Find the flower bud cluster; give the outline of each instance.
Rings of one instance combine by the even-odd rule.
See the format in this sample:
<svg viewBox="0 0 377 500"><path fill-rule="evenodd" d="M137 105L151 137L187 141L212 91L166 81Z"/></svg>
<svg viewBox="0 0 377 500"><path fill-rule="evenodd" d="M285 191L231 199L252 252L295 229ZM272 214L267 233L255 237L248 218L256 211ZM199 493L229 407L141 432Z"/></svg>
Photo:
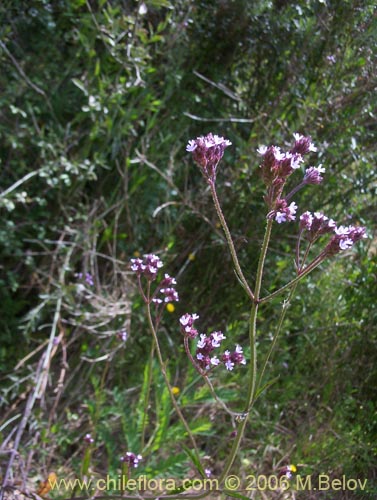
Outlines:
<svg viewBox="0 0 377 500"><path fill-rule="evenodd" d="M325 172L325 168L323 168L321 164L317 167L310 167L306 169L303 181L306 184L319 184L323 181L323 177L320 175Z"/></svg>
<svg viewBox="0 0 377 500"><path fill-rule="evenodd" d="M137 258L131 259L131 270L135 272L139 278L139 287L141 288L140 276L144 276L149 282L155 281L159 270L163 265L163 264L159 257L153 254L146 254L143 259ZM144 299L158 305L164 303L179 302L179 297L178 293L174 287L176 284L176 280L168 274L166 273L154 291L153 295L147 299L143 294Z"/></svg>
<svg viewBox="0 0 377 500"><path fill-rule="evenodd" d="M94 282L93 277L89 272L86 272L84 276L84 274L80 272L74 275L80 280L84 280L90 286L94 286Z"/></svg>
<svg viewBox="0 0 377 500"><path fill-rule="evenodd" d="M246 360L243 354L242 347L237 344L233 353L228 350L218 357L217 355L212 355L216 348L221 347L221 342L227 337L220 331L215 331L208 335L204 334L200 334L200 338L197 343L195 355L195 361L201 370L207 371L216 366L223 363L227 370L233 370L235 365L246 364ZM189 314L187 313L180 318L181 330L184 336L192 339L196 338L199 334L197 330L194 326L194 321L200 317L196 314Z"/></svg>
<svg viewBox="0 0 377 500"><path fill-rule="evenodd" d="M346 250L350 248L358 241L362 239L367 237L366 233L366 229L363 227L358 227L351 225L346 227L344 226L340 226L335 229L335 234L332 238L328 244L325 249L325 253L330 256L337 254L341 251Z"/></svg>
<svg viewBox="0 0 377 500"><path fill-rule="evenodd" d="M336 223L334 220L327 217L321 212L315 212L313 215L311 212L307 211L300 216L300 230L306 230L306 237L310 242L314 242L320 236L324 234L332 232L336 229Z"/></svg>
<svg viewBox="0 0 377 500"><path fill-rule="evenodd" d="M268 218L273 218L279 223L295 220L295 214L298 207L294 202L288 205L289 198L302 187L306 184L318 184L324 179L321 175L325 170L321 165L318 167L309 167L306 171L304 177L301 182L291 193L284 197L282 193L285 185L289 177L294 171L299 169L304 160L304 155L316 151L310 137L305 137L299 134L294 134L295 142L292 148L287 152L282 152L280 148L275 146L263 147L258 149L259 154L264 157L260 166L262 178L267 187L267 193L265 197L265 201L270 210Z"/></svg>
<svg viewBox="0 0 377 500"><path fill-rule="evenodd" d="M329 256L334 255L344 250L351 248L355 243L363 238L366 238L366 231L364 227L348 226L337 226L335 221L326 217L323 213L319 212L312 213L308 211L300 215L300 232L306 231L306 237L309 242L312 243L318 239L321 235L328 233L334 233L334 234L325 248L323 252L323 256Z"/></svg>
<svg viewBox="0 0 377 500"><path fill-rule="evenodd" d="M199 317L196 313L192 314L187 313L181 317L180 320L181 330L183 334L184 335L192 339L196 338L198 334L198 332L193 326L195 320L199 319Z"/></svg>
<svg viewBox="0 0 377 500"><path fill-rule="evenodd" d="M278 200L274 213L276 222L280 223L288 221L295 220L295 216L297 209L297 204L293 201L288 207L287 201L284 199L280 199L282 200Z"/></svg>
<svg viewBox="0 0 377 500"><path fill-rule="evenodd" d="M131 259L131 270L135 272L139 276L144 275L150 282L156 279L158 271L163 265L163 264L159 257L153 254L146 254L143 259L137 258Z"/></svg>
<svg viewBox="0 0 377 500"><path fill-rule="evenodd" d="M232 144L230 141L219 136L210 133L205 136L202 136L188 142L186 149L186 151L191 152L194 160L199 166L203 175L208 182L215 182L217 166L223 156L225 148Z"/></svg>
<svg viewBox="0 0 377 500"><path fill-rule="evenodd" d="M85 442L89 444L93 444L94 442L94 438L90 435L92 434L88 433L83 437L85 438L83 438Z"/></svg>
<svg viewBox="0 0 377 500"><path fill-rule="evenodd" d="M142 459L142 457L140 454L136 455L134 453L130 452L126 452L126 454L125 455L120 457L120 461L124 463L128 464L128 466L136 468L138 467L139 463Z"/></svg>

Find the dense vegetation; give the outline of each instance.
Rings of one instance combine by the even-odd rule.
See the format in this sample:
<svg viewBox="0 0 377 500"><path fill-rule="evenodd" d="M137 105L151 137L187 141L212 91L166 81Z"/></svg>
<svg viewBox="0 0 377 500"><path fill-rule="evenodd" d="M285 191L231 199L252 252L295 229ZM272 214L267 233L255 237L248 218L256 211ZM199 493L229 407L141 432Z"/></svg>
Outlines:
<svg viewBox="0 0 377 500"><path fill-rule="evenodd" d="M302 473L368 478L368 491L300 492L297 498L374 498L377 493L377 356L375 159L376 121L376 6L371 0L298 1L236 0L148 0L144 2L113 0L4 0L0 6L1 115L0 336L1 391L0 396L0 476L4 477L13 446L18 448L7 483L33 493L52 469L60 477L118 474L121 466L119 459L128 449L144 455L141 471L151 477L186 477L192 475L185 436L173 413L157 361L151 358L152 340L129 261L133 257L151 252L160 255L169 273L177 278L180 301L164 315L159 334L172 383L178 388L180 405L194 420L192 426L213 474L218 474L227 455L232 431L228 418L197 379L183 349L177 320L186 312L200 311L201 330L220 329L242 343L249 311L243 289L238 284L207 186L185 149L188 140L211 131L231 139L233 146L227 150L218 177L218 191L246 276L253 281L266 218L257 149L261 144L290 145L294 131L312 136L319 153L310 160L326 167L326 183L298 192L297 203L305 210L322 210L339 222L365 225L369 236L349 253L327 261L296 289L270 369L272 384L256 403L236 467L240 474L270 474L286 463L296 464ZM273 290L293 278L294 227L275 225L263 285ZM260 311L258 350L266 354L282 301L281 297ZM246 372L223 373L217 381L223 401L237 402ZM49 492L51 498L67 498L69 493ZM89 445L83 437L89 432L95 441Z"/></svg>

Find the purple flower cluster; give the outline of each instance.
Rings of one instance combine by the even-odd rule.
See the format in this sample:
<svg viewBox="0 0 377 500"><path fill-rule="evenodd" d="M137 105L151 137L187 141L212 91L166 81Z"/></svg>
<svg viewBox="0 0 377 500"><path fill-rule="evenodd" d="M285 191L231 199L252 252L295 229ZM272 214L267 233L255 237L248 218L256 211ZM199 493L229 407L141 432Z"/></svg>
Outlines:
<svg viewBox="0 0 377 500"><path fill-rule="evenodd" d="M156 279L158 271L163 265L163 264L159 257L153 254L146 254L143 259L137 258L131 259L131 270L135 272L139 276L144 275L150 282Z"/></svg>
<svg viewBox="0 0 377 500"><path fill-rule="evenodd" d="M196 338L198 334L198 332L193 326L194 321L200 317L196 314L191 314L187 313L181 317L179 321L180 321L182 333L186 336L192 339Z"/></svg>
<svg viewBox="0 0 377 500"><path fill-rule="evenodd" d="M127 342L126 341L128 337L127 331L124 329L123 329L118 332L117 333L116 335L119 341L123 342Z"/></svg>
<svg viewBox="0 0 377 500"><path fill-rule="evenodd" d="M165 274L161 282L160 281L158 292L162 294L162 298L158 297L154 297L152 300L153 303L158 304L179 301L179 296L177 291L170 285L176 285L176 280L167 274Z"/></svg>
<svg viewBox="0 0 377 500"><path fill-rule="evenodd" d="M297 205L294 201L288 206L286 199L282 199L277 202L274 214L275 215L275 219L279 224L283 222L294 220L295 220L295 216L297 209Z"/></svg>
<svg viewBox="0 0 377 500"><path fill-rule="evenodd" d="M140 454L136 455L134 453L130 452L126 452L126 454L125 455L120 457L120 461L127 464L131 467L137 468L139 464L139 463L142 459L142 457Z"/></svg>
<svg viewBox="0 0 377 500"><path fill-rule="evenodd" d="M243 354L243 350L241 346L237 344L234 352L230 353L230 351L226 350L222 357L222 360L227 370L233 370L234 366L240 364L246 364L246 360Z"/></svg>
<svg viewBox="0 0 377 500"><path fill-rule="evenodd" d="M337 226L335 221L326 217L323 213L319 212L312 213L308 211L300 215L300 234L304 231L306 231L306 238L311 243L315 242L321 235L328 233L335 233L325 248L322 256L329 256L334 255L344 250L351 248L355 243L363 238L366 238L366 231L364 227L348 226Z"/></svg>
<svg viewBox="0 0 377 500"><path fill-rule="evenodd" d="M142 258L135 258L131 259L131 270L135 272L139 279L139 289L141 290L143 297L146 302L152 302L157 305L179 301L179 297L178 293L174 287L177 281L166 273L154 291L153 295L146 297L143 292L140 278L143 276L150 282L156 280L159 270L163 265L163 264L159 257L153 254L147 254Z"/></svg>
<svg viewBox="0 0 377 500"><path fill-rule="evenodd" d="M85 442L89 444L93 444L94 442L94 440L90 433L88 433L83 437L85 438L83 438Z"/></svg>
<svg viewBox="0 0 377 500"><path fill-rule="evenodd" d="M321 212L315 212L313 215L311 212L307 211L300 216L300 231L306 230L306 237L311 243L318 239L318 237L324 234L334 231L336 228L336 224L334 220L327 217Z"/></svg>
<svg viewBox="0 0 377 500"><path fill-rule="evenodd" d="M208 182L215 182L217 165L223 156L225 148L232 144L230 141L220 136L210 133L205 136L202 136L188 142L186 149L187 151L192 153L194 161L200 166L202 174Z"/></svg>
<svg viewBox="0 0 377 500"><path fill-rule="evenodd" d="M88 272L85 273L85 276L82 272L78 273L75 276L80 280L84 279L84 281L90 286L94 286L94 281L92 275Z"/></svg>
<svg viewBox="0 0 377 500"><path fill-rule="evenodd" d="M195 361L201 370L207 371L220 364L224 364L227 370L233 370L235 365L246 364L246 360L243 355L242 346L236 345L234 353L227 350L219 357L216 355L212 355L214 350L221 347L221 342L227 337L220 331L215 331L208 335L204 334L200 334L200 338L196 345ZM199 334L196 328L194 328L194 321L200 317L196 314L189 314L187 313L180 318L181 330L184 336L192 339L196 338Z"/></svg>
<svg viewBox="0 0 377 500"><path fill-rule="evenodd" d="M366 233L366 229L363 227L358 227L350 225L351 226L340 226L335 229L335 234L332 238L328 244L325 249L326 254L330 256L337 254L339 251L346 250L350 248L358 241L362 239L367 237Z"/></svg>
<svg viewBox="0 0 377 500"><path fill-rule="evenodd" d="M323 168L321 164L317 167L310 167L305 171L305 175L303 181L306 184L320 184L324 178L320 175L325 172L325 168Z"/></svg>
<svg viewBox="0 0 377 500"><path fill-rule="evenodd" d="M267 193L265 197L266 203L270 210L267 218L274 218L279 224L288 221L295 220L295 214L298 206L293 202L288 206L288 201L295 192L306 184L318 184L324 179L321 175L325 170L321 165L318 167L309 167L306 171L302 181L291 193L284 197L282 195L284 187L289 177L294 171L299 169L304 160L304 155L317 151L310 138L298 134L294 134L295 142L292 148L287 152L282 152L279 147L273 146L259 148L258 152L263 156L263 160L260 166L262 178L267 187Z"/></svg>

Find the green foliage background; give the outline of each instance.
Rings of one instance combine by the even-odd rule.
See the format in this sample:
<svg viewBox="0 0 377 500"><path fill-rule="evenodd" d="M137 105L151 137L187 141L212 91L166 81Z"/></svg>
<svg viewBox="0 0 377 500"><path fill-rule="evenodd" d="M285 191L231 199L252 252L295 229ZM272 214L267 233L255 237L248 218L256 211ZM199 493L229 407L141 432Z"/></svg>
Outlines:
<svg viewBox="0 0 377 500"><path fill-rule="evenodd" d="M180 314L191 310L200 313L201 329L220 328L241 344L246 338L247 303L234 273L206 186L185 150L188 139L213 131L230 139L234 146L227 149L218 178L218 190L246 275L253 280L266 216L256 150L260 144L289 145L294 131L312 135L319 154L311 159L326 166L325 182L318 188L311 186L295 198L301 210L322 210L339 222L365 224L369 237L349 255L327 262L297 289L270 371L280 379L259 399L239 464L242 471L270 473L287 460L301 465L303 473L345 474L368 478L370 499L376 493L377 453L377 360L375 159L376 119L376 6L370 1L204 0L156 0L136 1L45 0L5 1L0 4L0 105L1 211L0 240L0 295L1 437L5 440L35 381L44 342L53 335L61 339L49 369L49 377L29 421L20 453L34 453L33 478L41 478L52 468L72 474L83 468L83 435L90 431L96 439L90 461L92 469L118 471L120 455L129 448L139 452L143 433L146 474L187 475L187 455L181 451L185 438L172 412L158 367L149 358L151 341L127 263L136 253L158 252L170 274L177 276L181 300L173 314L166 313L161 334L172 380L180 389L180 403L197 417L193 422L212 470L219 471L229 445L231 427L187 365L177 325ZM275 227L264 280L265 290L273 290L293 278L293 252L297 228L294 224ZM259 352L267 352L282 298L262 310L259 325ZM223 399L237 403L244 373L222 376L218 383ZM77 276L79 272L93 274L95 285L83 294ZM115 334L125 328L129 336L124 346ZM154 412L145 412L149 396L154 402ZM154 380L150 395L147 380Z"/></svg>

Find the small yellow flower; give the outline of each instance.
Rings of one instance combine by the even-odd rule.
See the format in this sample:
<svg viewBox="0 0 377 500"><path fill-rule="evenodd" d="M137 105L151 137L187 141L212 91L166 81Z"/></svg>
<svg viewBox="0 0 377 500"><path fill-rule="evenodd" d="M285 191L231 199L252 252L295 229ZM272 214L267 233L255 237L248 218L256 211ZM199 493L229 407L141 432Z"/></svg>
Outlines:
<svg viewBox="0 0 377 500"><path fill-rule="evenodd" d="M190 261L194 261L195 259L196 258L194 253L190 253L188 256L188 260Z"/></svg>
<svg viewBox="0 0 377 500"><path fill-rule="evenodd" d="M178 396L180 394L180 390L179 387L174 386L173 385L172 390L173 395Z"/></svg>
<svg viewBox="0 0 377 500"><path fill-rule="evenodd" d="M141 255L139 251L137 250L133 252L134 257L139 258Z"/></svg>
<svg viewBox="0 0 377 500"><path fill-rule="evenodd" d="M175 307L174 304L170 303L169 302L166 306L166 310L170 313L173 313L175 311Z"/></svg>
<svg viewBox="0 0 377 500"><path fill-rule="evenodd" d="M297 469L295 465L292 464L288 466L291 472L296 473L297 471Z"/></svg>

